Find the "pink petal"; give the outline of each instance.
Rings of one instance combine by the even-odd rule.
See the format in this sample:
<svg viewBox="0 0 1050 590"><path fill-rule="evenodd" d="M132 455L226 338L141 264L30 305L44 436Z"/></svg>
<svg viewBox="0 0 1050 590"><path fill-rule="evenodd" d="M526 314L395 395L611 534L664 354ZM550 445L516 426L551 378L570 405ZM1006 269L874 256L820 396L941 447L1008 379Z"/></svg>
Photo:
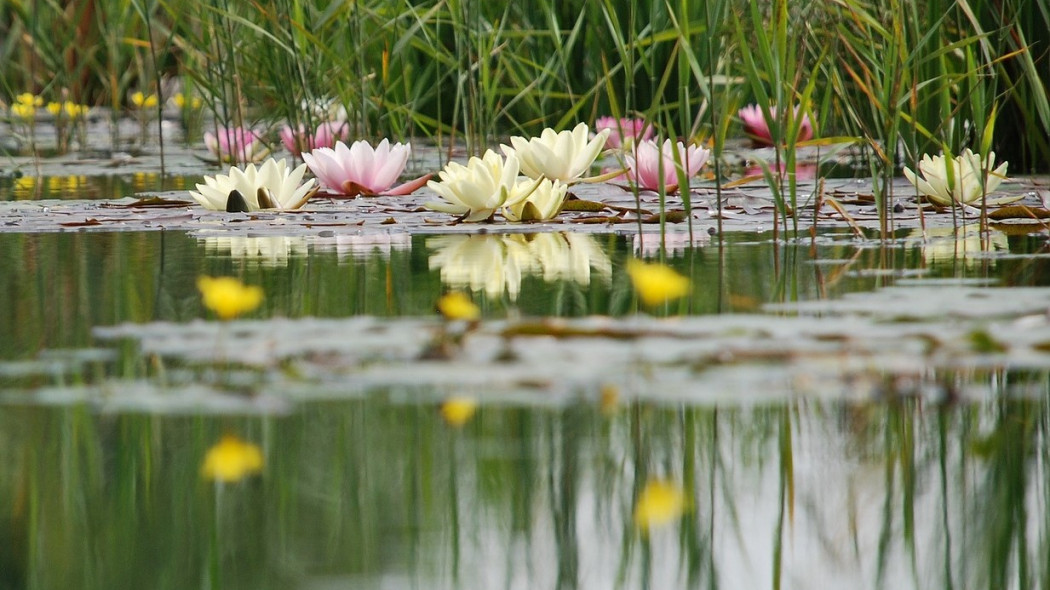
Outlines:
<svg viewBox="0 0 1050 590"><path fill-rule="evenodd" d="M407 195L412 193L419 189L426 184L433 175L432 173L429 173L416 179L402 184L384 192L383 194L394 196Z"/></svg>

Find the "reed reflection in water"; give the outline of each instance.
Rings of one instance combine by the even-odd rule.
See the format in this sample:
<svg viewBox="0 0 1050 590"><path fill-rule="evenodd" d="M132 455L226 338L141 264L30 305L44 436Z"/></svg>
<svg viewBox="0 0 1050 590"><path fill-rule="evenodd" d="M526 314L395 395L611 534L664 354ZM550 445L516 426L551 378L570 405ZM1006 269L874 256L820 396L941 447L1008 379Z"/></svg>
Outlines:
<svg viewBox="0 0 1050 590"><path fill-rule="evenodd" d="M24 392L149 379L161 389L173 381L154 361L127 354L134 362L85 361L83 371L0 380L0 588L289 588L809 588L1050 588L1048 377L1045 371L957 371L927 380L986 385L991 395L973 403L940 405L916 397L868 403L789 398L756 407L673 402L635 382L635 391L580 392L574 403L536 395L494 400L483 391L385 388L362 394L349 383L325 382L327 402L288 402L261 416L229 415L203 407L193 415L96 412L90 401L51 406L26 404ZM92 329L124 322L192 322L204 317L195 285L198 275L235 275L267 291L259 317L427 316L442 290L476 284L444 282L443 273L463 261L515 256L522 271L517 306L525 313L633 314L622 264L634 247L624 236L595 236L578 243L559 234L441 238L339 240L328 237L306 244L309 255L278 256L279 265L260 264L260 248L214 249L192 235L142 232L121 234L0 235L0 264L3 270L0 360L36 358L43 353L96 346ZM930 276L1002 277L1005 285L1048 283L1044 258L969 256L952 266L924 257L923 243L876 247L834 237L784 246L745 235L723 249L691 242L668 262L694 280L691 313L725 312L722 300L817 299L891 283L895 271L925 265ZM263 472L238 483L217 485L200 474L206 452L228 432L261 448ZM633 517L641 491L653 480L673 482L687 494L687 511L681 519L643 534ZM450 395L470 395L482 404L459 429L443 423L436 406ZM500 277L493 299L510 300L511 283ZM564 292L580 295L574 308L557 301ZM252 399L251 387L222 392ZM480 277L477 289L486 298L490 277Z"/></svg>
<svg viewBox="0 0 1050 590"><path fill-rule="evenodd" d="M443 424L432 391L385 391L361 400L308 405L289 415L268 417L99 416L81 408L6 407L0 422L0 443L8 466L0 480L4 551L1 588L223 587L232 588L333 587L406 588L891 588L1047 587L1050 518L1047 514L1047 374L1009 377L1044 384L1040 399L996 401L983 405L933 407L914 399L879 405L797 402L758 408L728 408L629 404L611 409L586 400L562 408L485 403L462 429ZM262 476L223 486L201 479L204 452L226 431L256 442L266 455ZM641 489L653 479L674 481L688 494L688 510L679 521L644 533L631 517Z"/></svg>

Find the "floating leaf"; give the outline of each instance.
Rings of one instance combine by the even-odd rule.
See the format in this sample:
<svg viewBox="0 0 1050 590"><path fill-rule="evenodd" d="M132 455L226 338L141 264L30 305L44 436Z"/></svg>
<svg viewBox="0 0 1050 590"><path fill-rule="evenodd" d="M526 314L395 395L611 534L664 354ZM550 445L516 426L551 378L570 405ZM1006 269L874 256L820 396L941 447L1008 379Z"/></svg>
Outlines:
<svg viewBox="0 0 1050 590"><path fill-rule="evenodd" d="M968 335L970 341L975 351L983 353L999 353L1007 351L1007 347L993 338L989 333L981 330L975 330Z"/></svg>
<svg viewBox="0 0 1050 590"><path fill-rule="evenodd" d="M988 212L988 218L997 220L1018 218L1025 219L1043 219L1050 218L1050 210L1042 208L1033 208L1022 205L1007 206Z"/></svg>
<svg viewBox="0 0 1050 590"><path fill-rule="evenodd" d="M595 201L580 199L569 199L565 201L562 210L565 211L575 211L596 212L606 210L606 205L603 203Z"/></svg>
<svg viewBox="0 0 1050 590"><path fill-rule="evenodd" d="M111 208L179 208L192 206L195 202L184 200L172 200L154 196L155 197L147 197L139 199L127 204L113 203L103 203L100 207Z"/></svg>
<svg viewBox="0 0 1050 590"><path fill-rule="evenodd" d="M86 220L81 222L65 222L59 223L60 226L65 227L85 227L98 226L102 225L102 222L94 218L90 218Z"/></svg>
<svg viewBox="0 0 1050 590"><path fill-rule="evenodd" d="M681 223L687 220L688 216L684 210L672 210L662 214L655 214L644 217L641 222L647 224L672 223Z"/></svg>

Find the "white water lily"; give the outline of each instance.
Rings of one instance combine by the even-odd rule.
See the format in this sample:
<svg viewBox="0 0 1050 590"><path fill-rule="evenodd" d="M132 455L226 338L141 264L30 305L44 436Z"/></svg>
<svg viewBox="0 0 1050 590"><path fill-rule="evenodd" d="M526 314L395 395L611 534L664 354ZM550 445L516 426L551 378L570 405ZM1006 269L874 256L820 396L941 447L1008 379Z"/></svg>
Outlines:
<svg viewBox="0 0 1050 590"><path fill-rule="evenodd" d="M515 205L503 208L503 215L510 221L532 221L551 220L559 214L565 201L568 185L557 180L543 179L527 197ZM530 185L535 183L529 182Z"/></svg>
<svg viewBox="0 0 1050 590"><path fill-rule="evenodd" d="M464 221L472 222L488 219L501 207L513 207L529 196L536 183L518 183L519 160L511 154L505 160L490 149L481 158L471 157L466 166L452 161L439 173L440 181L428 181L427 186L445 200L425 203L428 209L464 216Z"/></svg>
<svg viewBox="0 0 1050 590"><path fill-rule="evenodd" d="M249 164L243 169L233 166L226 175L204 176L204 184L196 184L197 191L188 191L204 207L211 210L242 211L250 212L265 209L300 209L316 191L314 178L301 184L302 178L307 168L305 163L290 171L287 162L270 158L257 168L254 164ZM235 189L243 199L243 203L229 201L231 194Z"/></svg>
<svg viewBox="0 0 1050 590"><path fill-rule="evenodd" d="M544 129L539 137L534 137L527 140L521 137L510 137L511 146L501 145L502 150L508 157L514 155L521 161L521 173L534 179L545 178L569 183L577 180L587 173L604 146L611 129L604 129L595 134L593 139L589 139L589 127L584 123L580 123L571 131L566 130L559 133L550 128Z"/></svg>
<svg viewBox="0 0 1050 590"><path fill-rule="evenodd" d="M994 152L990 152L984 161L968 148L963 153L949 161L942 155L932 156L925 154L918 166L921 177L905 166L903 172L905 176L929 201L942 206L951 206L955 204L969 204L979 201L982 197L994 191L1005 177L1008 163L1004 162L994 170L995 156ZM1021 196L988 200L987 204L1000 204L1020 200ZM949 180L948 165L953 166ZM987 180L981 183L987 170Z"/></svg>

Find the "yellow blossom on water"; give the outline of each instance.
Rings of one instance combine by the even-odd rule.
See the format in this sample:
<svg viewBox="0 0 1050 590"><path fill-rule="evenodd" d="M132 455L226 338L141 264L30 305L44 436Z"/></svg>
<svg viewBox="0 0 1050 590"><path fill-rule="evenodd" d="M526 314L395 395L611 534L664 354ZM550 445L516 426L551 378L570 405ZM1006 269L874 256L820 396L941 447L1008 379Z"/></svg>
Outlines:
<svg viewBox="0 0 1050 590"><path fill-rule="evenodd" d="M158 96L154 94L145 95L142 91L137 91L132 93L130 97L131 103L137 108L147 108L156 107L158 103Z"/></svg>
<svg viewBox="0 0 1050 590"><path fill-rule="evenodd" d="M443 418L449 425L456 427L462 427L475 414L478 404L475 399L461 396L457 396L448 399L441 404L440 411Z"/></svg>
<svg viewBox="0 0 1050 590"><path fill-rule="evenodd" d="M57 102L49 102L46 107L46 109L50 114L54 116L58 116L62 111L63 105Z"/></svg>
<svg viewBox="0 0 1050 590"><path fill-rule="evenodd" d="M462 292L450 292L441 297L437 303L438 310L446 319L453 320L477 320L480 316L480 309L473 302L468 295Z"/></svg>
<svg viewBox="0 0 1050 590"><path fill-rule="evenodd" d="M684 296L690 292L691 288L690 280L669 267L661 263L646 263L638 259L629 259L626 268L635 289L643 303L648 306L655 306Z"/></svg>
<svg viewBox="0 0 1050 590"><path fill-rule="evenodd" d="M257 445L243 441L235 436L227 434L220 441L209 449L205 457L201 472L202 476L207 479L230 483L239 481L248 476L257 474L262 471L264 461L261 450Z"/></svg>
<svg viewBox="0 0 1050 590"><path fill-rule="evenodd" d="M648 482L638 498L634 515L635 526L647 533L651 528L669 524L680 518L687 508L687 502L685 493L679 486L671 482L660 480L653 480Z"/></svg>
<svg viewBox="0 0 1050 590"><path fill-rule="evenodd" d="M29 92L25 92L16 96L16 103L32 107L40 107L44 104L42 96L35 95Z"/></svg>
<svg viewBox="0 0 1050 590"><path fill-rule="evenodd" d="M36 113L36 108L31 104L27 104L20 102L15 102L10 107L11 114L16 117L23 120L34 120Z"/></svg>
<svg viewBox="0 0 1050 590"><path fill-rule="evenodd" d="M237 279L232 277L216 277L200 276L197 282L205 306L213 311L223 320L229 320L243 313L251 311L258 307L263 298L263 291L261 287L255 286L247 286Z"/></svg>

